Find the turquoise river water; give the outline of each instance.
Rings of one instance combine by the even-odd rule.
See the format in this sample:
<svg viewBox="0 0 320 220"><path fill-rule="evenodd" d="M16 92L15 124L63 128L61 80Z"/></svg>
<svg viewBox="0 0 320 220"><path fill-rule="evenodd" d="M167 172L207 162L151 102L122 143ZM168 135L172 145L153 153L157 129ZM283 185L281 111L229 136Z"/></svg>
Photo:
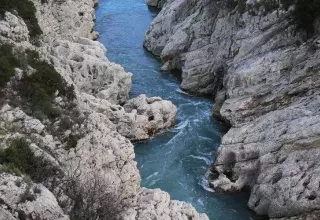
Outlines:
<svg viewBox="0 0 320 220"><path fill-rule="evenodd" d="M158 96L172 101L178 108L176 125L172 130L157 135L151 140L135 144L136 158L142 179L141 186L149 188L160 188L168 192L171 198L191 203L198 211L207 213L211 220L242 220L255 219L254 214L248 209L246 204L248 199L246 194L217 194L210 191L204 178L205 173L209 166L214 160L215 153L220 144L221 138L225 131L224 126L211 117L212 100L190 96L179 89L179 78L172 74L160 72L161 62L142 47L144 34L153 18L157 15L158 11L147 7L144 0L100 0L99 6L96 11L96 29L100 34L100 41L107 47L107 57L112 61L120 64L128 71L133 73L133 87L129 96L134 97L140 94L146 94L150 96Z"/></svg>

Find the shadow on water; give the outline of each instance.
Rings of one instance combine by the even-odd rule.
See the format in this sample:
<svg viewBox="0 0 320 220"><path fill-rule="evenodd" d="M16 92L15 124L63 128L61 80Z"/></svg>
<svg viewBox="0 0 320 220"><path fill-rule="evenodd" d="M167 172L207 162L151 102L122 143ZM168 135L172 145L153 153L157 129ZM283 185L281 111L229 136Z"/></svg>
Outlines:
<svg viewBox="0 0 320 220"><path fill-rule="evenodd" d="M256 219L255 215L247 208L248 193L222 194L211 193L204 176L210 164L214 162L214 157L225 131L224 125L211 117L212 101L206 98L192 96L179 89L180 76L176 74L170 74L160 71L161 63L159 59L155 57L142 47L144 34L153 18L157 15L160 10L149 8L145 5L145 0L100 0L99 6L96 11L96 29L100 34L100 41L107 47L107 55L110 60L120 64L128 71L133 73L133 85L129 96L134 97L140 94L146 94L150 96L158 96L172 101L178 108L176 126L169 131L159 134L147 141L135 143L136 158L142 179L141 186L149 188L160 188L168 192L172 199L182 200L191 203L198 211L207 213L211 220L241 220Z"/></svg>

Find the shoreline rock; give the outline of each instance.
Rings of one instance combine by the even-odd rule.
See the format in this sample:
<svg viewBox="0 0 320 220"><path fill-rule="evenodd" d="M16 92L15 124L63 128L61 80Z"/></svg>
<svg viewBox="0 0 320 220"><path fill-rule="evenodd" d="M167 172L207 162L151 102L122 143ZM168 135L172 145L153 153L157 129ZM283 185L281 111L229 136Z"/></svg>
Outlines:
<svg viewBox="0 0 320 220"><path fill-rule="evenodd" d="M161 213L169 214L166 219L183 219L192 218L202 220L208 219L205 214L198 214L191 205L178 201L170 201L168 194L159 190L140 189L140 176L135 159L134 148L129 139L134 140L147 139L155 133L173 127L177 108L170 102L157 97L148 97L144 95L128 100L128 94L131 88L131 73L127 73L120 65L111 62L105 57L106 49L101 43L96 41L97 34L93 30L95 17L94 8L98 4L98 0L60 1L50 0L44 1L32 0L36 9L36 15L43 33L39 38L37 46L32 44L28 35L28 27L20 16L7 12L4 20L0 21L0 42L10 43L15 50L24 52L28 50L39 52L39 59L53 66L74 93L74 100L66 101L59 92L55 92L52 105L61 111L61 116L57 118L37 118L24 111L23 106L10 106L7 100L1 100L0 123L0 151L13 147L12 141L22 137L24 145L32 152L35 161L44 162L42 169L48 169L38 185L33 179L28 183L31 188L40 187L42 193L36 196L33 202L18 201L14 204L10 203L11 196L5 197L18 187L11 183L26 178L25 174L19 175L11 172L1 158L0 187L3 191L0 207L0 219L19 219L19 212L28 218L68 219L76 207L74 197L79 194L84 197L81 204L86 202L86 192L92 192L94 197L109 196L108 192L117 193L115 197L108 197L111 202L115 202L121 209L118 217L124 219L146 219L145 213L149 216L160 217ZM17 75L6 86L11 86L23 78L22 69L16 69ZM93 183L110 190L91 191ZM89 207L95 208L103 205L105 201L98 200ZM37 71L26 64L31 75ZM145 199L156 205L146 206ZM8 89L7 95L15 92ZM166 204L163 207L155 204ZM71 181L72 185L65 185ZM18 192L24 194L23 189ZM49 211L50 215L44 214ZM24 183L20 186L25 187Z"/></svg>
<svg viewBox="0 0 320 220"><path fill-rule="evenodd" d="M290 16L292 8L267 11L263 5L254 8L256 1L250 1L250 6L244 4L245 10L240 12L240 6L223 4L227 1L190 1L182 0L180 1L169 1L151 24L145 36L144 46L154 54L161 57L166 68L182 70L182 88L194 94L209 94L215 97L214 114L228 121L232 127L222 140L215 163L207 174L212 187L219 191L238 191L246 187L252 188L248 206L257 213L276 219L280 218L313 219L320 207L320 196L318 188L319 178L319 168L318 164L320 151L320 111L320 92L319 69L320 45L319 27L315 26L315 35L306 41L304 31L296 31Z"/></svg>

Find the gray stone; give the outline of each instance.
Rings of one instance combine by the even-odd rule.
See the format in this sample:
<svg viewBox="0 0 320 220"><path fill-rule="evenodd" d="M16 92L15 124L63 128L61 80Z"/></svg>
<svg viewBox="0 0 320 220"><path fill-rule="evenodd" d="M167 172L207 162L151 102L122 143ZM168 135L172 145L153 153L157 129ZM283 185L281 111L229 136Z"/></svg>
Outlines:
<svg viewBox="0 0 320 220"><path fill-rule="evenodd" d="M213 188L217 191L238 191L249 185L252 190L248 206L259 214L268 215L272 218L291 217L295 219L314 219L314 210L320 210L318 190L319 175L320 127L320 94L319 67L320 63L319 32L306 42L302 40L303 32L298 32L289 20L289 12L281 9L267 12L261 7L251 12L240 13L237 7L233 8L223 5L225 1L187 0L168 1L151 25L145 36L144 46L154 54L161 57L165 64L163 69L168 70L177 68L182 70L182 88L192 93L213 95L216 101L213 110L214 115L227 121L233 126L222 140L215 164L207 174ZM247 4L255 5L257 1L247 1Z"/></svg>

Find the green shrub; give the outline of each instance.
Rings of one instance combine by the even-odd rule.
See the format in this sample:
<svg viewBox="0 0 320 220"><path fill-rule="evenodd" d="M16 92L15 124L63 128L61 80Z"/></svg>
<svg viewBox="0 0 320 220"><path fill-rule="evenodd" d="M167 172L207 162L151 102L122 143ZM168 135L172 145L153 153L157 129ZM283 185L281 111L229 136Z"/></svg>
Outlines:
<svg viewBox="0 0 320 220"><path fill-rule="evenodd" d="M25 139L21 138L17 138L17 139L12 140L10 146L0 153L0 157L5 164L13 169L13 167L23 173L30 174L34 172L36 164L36 158L35 158L33 153L29 147L29 145Z"/></svg>
<svg viewBox="0 0 320 220"><path fill-rule="evenodd" d="M42 157L36 157L33 152L32 152L28 143L24 138L17 138L13 139L9 147L2 151L0 151L0 161L2 165L0 172L6 172L13 173L17 175L25 174L29 176L34 182L45 182L48 178L60 175L62 175L61 171L58 168L54 167L49 163Z"/></svg>
<svg viewBox="0 0 320 220"><path fill-rule="evenodd" d="M19 67L19 62L15 57L13 54L12 49L10 45L1 45L0 48L0 89L3 88L14 74L15 73L14 68Z"/></svg>
<svg viewBox="0 0 320 220"><path fill-rule="evenodd" d="M39 59L39 54L35 51L28 50L23 52L17 52L13 53L12 46L7 44L3 45L0 45L0 88L1 92L0 97L4 97L4 93L6 93L6 98L10 99L10 104L16 107L20 107L28 114L40 119L47 117L50 119L56 119L61 113L59 109L53 105L54 98L56 97L56 93L58 90L58 95L68 101L68 106L72 106L72 101L75 97L74 88L73 86L68 86L64 79L61 76L54 68L55 67ZM12 88L4 90L5 87L10 79L15 73L15 68L21 68L24 72L22 79L13 82ZM30 65L34 70L31 74L28 68ZM17 94L12 92L11 90L17 91Z"/></svg>
<svg viewBox="0 0 320 220"><path fill-rule="evenodd" d="M59 95L66 98L67 100L71 101L75 98L73 86L68 86L67 84L58 72L54 68L54 67L39 59L38 53L34 51L26 51L26 59L27 65L31 66L35 71L31 74L25 73L22 79L17 83L16 88L20 97L22 98L22 103L19 103L27 113L32 115L37 118L42 119L46 116L50 119L54 119L58 117L61 113L59 109L53 106L53 99L54 101L56 91L58 91Z"/></svg>
<svg viewBox="0 0 320 220"><path fill-rule="evenodd" d="M27 0L0 0L0 6L1 4L0 11L0 15L2 15L3 16L6 11L13 13L17 12L19 16L23 19L27 26L30 33L31 38L35 38L43 33L42 32L42 31L38 24L38 23L36 16L35 17L36 9L34 5L31 1Z"/></svg>

